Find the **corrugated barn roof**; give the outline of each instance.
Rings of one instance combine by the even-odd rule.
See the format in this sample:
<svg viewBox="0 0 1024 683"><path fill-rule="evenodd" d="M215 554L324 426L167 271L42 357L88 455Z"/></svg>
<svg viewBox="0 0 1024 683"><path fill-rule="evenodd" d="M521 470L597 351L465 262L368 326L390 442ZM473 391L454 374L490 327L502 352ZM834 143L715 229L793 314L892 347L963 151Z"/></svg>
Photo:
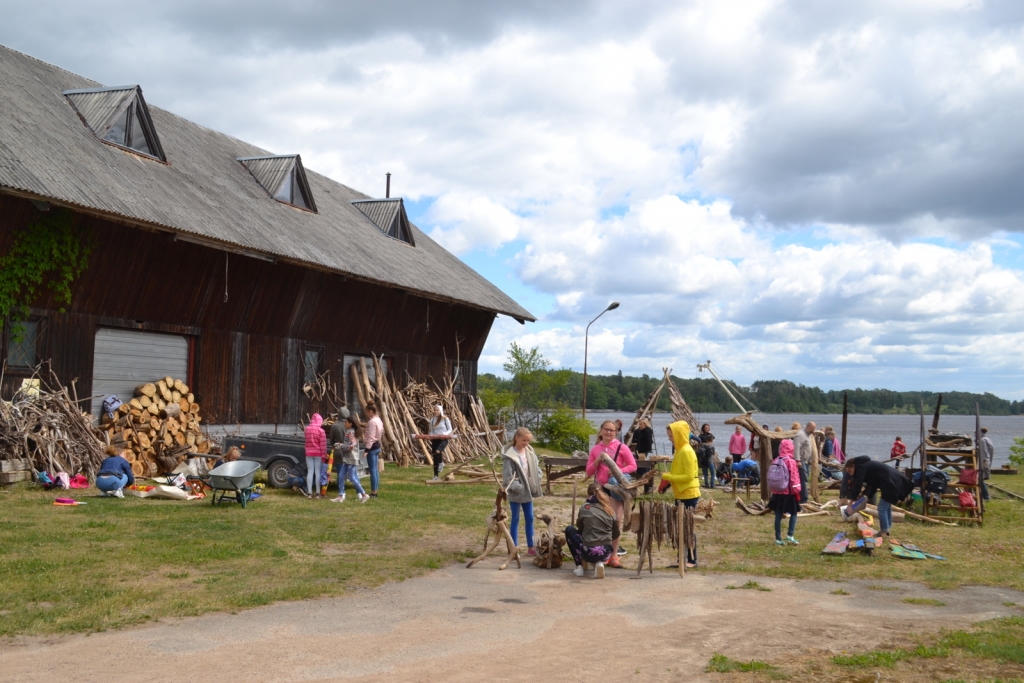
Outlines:
<svg viewBox="0 0 1024 683"><path fill-rule="evenodd" d="M414 246L388 236L352 202L370 197L307 169L306 177L317 212L301 210L272 198L239 159L272 156L267 151L188 121L154 106L148 109L167 160L165 164L104 143L83 122L70 99L62 94L66 90L97 88L98 84L0 45L0 169L0 186L99 213L317 267L444 300L449 300L523 320L535 320L529 312L410 223L409 227ZM93 96L82 117L99 116L114 109L115 90L108 96Z"/></svg>

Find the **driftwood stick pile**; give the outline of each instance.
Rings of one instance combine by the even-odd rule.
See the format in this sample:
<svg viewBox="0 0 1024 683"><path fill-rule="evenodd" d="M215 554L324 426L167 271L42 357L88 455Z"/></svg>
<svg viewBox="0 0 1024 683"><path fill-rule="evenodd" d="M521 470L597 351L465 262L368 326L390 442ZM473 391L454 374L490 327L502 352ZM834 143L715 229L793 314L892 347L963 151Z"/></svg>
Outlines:
<svg viewBox="0 0 1024 683"><path fill-rule="evenodd" d="M664 368L664 380L669 392L672 409L672 416L675 421L681 420L685 420L694 432L698 429L697 420L695 416L675 384L671 379L670 374L671 370L668 368Z"/></svg>
<svg viewBox="0 0 1024 683"><path fill-rule="evenodd" d="M429 388L426 384L411 382L401 389L383 372L379 360L374 357L375 382L371 385L365 361L351 364L352 378L362 405L372 401L376 404L384 427L382 442L382 457L405 467L416 461L433 464L428 441L411 439L413 433L428 433L434 405L441 405L453 428L454 432L444 453L446 463L465 462L500 450L501 440L489 427L483 405L476 397L470 397L469 414L464 414L460 408L454 389L454 382L445 377L444 387Z"/></svg>
<svg viewBox="0 0 1024 683"><path fill-rule="evenodd" d="M200 405L183 380L166 377L153 382L140 385L134 391L135 396L117 409L113 418L105 413L101 416L101 428L105 442L123 449L123 457L128 460L135 475L146 477L173 470L191 452L205 454L210 452L211 442L199 426L202 420Z"/></svg>
<svg viewBox="0 0 1024 683"><path fill-rule="evenodd" d="M509 553L507 559L499 566L499 570L504 570L512 561L516 561L518 569L522 567L521 561L518 549L509 532L505 521L508 517L505 511L504 502L506 498L506 492L499 487L496 496L494 511L487 518L487 530L484 541L484 550L482 554L472 560L465 567L470 568L487 557L491 552L495 550L502 540L505 540ZM488 540L493 533L494 541L488 546Z"/></svg>
<svg viewBox="0 0 1024 683"><path fill-rule="evenodd" d="M0 468L5 473L19 477L25 477L24 461L30 461L32 470L54 473L82 474L93 480L104 457L105 444L100 433L92 424L91 415L82 411L73 382L70 388L63 386L51 370L45 377L40 365L36 369L31 387L19 390L10 402L0 401L0 461L19 461L16 467ZM18 470L7 473L7 469Z"/></svg>
<svg viewBox="0 0 1024 683"><path fill-rule="evenodd" d="M637 530L637 544L639 551L637 573L639 577L646 560L649 572L653 574L653 545L657 544L659 550L664 542L678 551L680 577L685 573L685 549L693 550L696 546L694 523L697 518L692 509L658 501L640 501L639 506L639 522Z"/></svg>

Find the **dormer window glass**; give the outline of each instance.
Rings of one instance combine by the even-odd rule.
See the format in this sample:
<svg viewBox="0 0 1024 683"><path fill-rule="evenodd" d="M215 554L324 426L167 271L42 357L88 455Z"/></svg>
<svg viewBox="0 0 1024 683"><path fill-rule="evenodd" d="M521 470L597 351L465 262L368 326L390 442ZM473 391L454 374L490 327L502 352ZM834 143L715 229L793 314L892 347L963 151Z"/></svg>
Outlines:
<svg viewBox="0 0 1024 683"><path fill-rule="evenodd" d="M299 155L282 156L254 157L239 158L238 160L251 174L266 192L277 201L316 213L316 206Z"/></svg>
<svg viewBox="0 0 1024 683"><path fill-rule="evenodd" d="M89 129L102 141L146 156L167 161L139 86L120 86L109 88L95 88L63 91L66 97Z"/></svg>

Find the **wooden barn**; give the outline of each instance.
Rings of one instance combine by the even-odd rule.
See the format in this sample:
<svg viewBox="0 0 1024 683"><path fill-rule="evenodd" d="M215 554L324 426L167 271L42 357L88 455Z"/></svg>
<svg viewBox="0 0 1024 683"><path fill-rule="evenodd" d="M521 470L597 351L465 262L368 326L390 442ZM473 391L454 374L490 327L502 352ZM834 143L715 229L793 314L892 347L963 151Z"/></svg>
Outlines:
<svg viewBox="0 0 1024 683"><path fill-rule="evenodd" d="M276 155L146 104L139 85L108 87L0 46L0 243L0 255L7 253L19 234L58 216L71 221L92 247L87 268L74 284L73 297L65 311L44 293L36 302L20 336L5 322L2 353L6 366L0 391L8 399L37 363L48 358L62 382L77 379L78 396L94 396L92 410L98 414L102 395L117 394L126 401L135 385L167 375L187 379L210 423L296 424L313 408L302 384L326 372L340 395L355 403L346 367L360 357L384 356L387 371L399 379L434 380L453 375L461 392L475 393L477 362L496 314L507 315L523 323L532 315L410 223L401 198L375 199L304 168L299 155Z"/></svg>

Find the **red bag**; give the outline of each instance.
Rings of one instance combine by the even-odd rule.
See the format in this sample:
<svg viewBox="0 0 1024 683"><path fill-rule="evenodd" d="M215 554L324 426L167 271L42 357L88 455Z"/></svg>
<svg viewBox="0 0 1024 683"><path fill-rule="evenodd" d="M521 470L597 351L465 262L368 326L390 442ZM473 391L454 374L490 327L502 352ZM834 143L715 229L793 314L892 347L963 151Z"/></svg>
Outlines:
<svg viewBox="0 0 1024 683"><path fill-rule="evenodd" d="M968 486L974 486L978 485L979 473L978 469L969 469L965 468L960 471L959 476L959 483Z"/></svg>
<svg viewBox="0 0 1024 683"><path fill-rule="evenodd" d="M77 474L70 478L69 484L69 488L76 489L81 489L88 488L89 484L88 480L83 474Z"/></svg>
<svg viewBox="0 0 1024 683"><path fill-rule="evenodd" d="M959 503L961 508L965 510L976 508L976 502L972 493L964 490L959 493Z"/></svg>

